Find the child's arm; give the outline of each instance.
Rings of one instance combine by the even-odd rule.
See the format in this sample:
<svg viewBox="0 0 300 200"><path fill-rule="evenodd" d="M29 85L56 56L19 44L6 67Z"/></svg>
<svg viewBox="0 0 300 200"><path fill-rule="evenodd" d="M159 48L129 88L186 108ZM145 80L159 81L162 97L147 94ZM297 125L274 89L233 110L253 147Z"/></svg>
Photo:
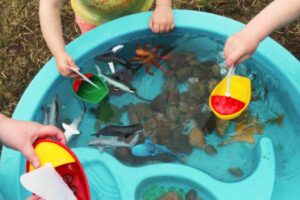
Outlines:
<svg viewBox="0 0 300 200"><path fill-rule="evenodd" d="M51 126L45 126L35 122L30 122L15 120L7 117L0 113L0 141L5 145L13 149L20 151L35 167L39 167L40 163L38 157L34 151L32 143L39 138L46 137L53 137L57 138L60 142L65 143L65 139L64 135L58 128Z"/></svg>
<svg viewBox="0 0 300 200"><path fill-rule="evenodd" d="M277 29L289 23L295 19L300 16L300 0L275 0L262 11L246 25L246 27L239 32L230 37L226 42L224 50L225 59L228 66L236 65L242 62L246 59L250 57L256 49L261 41L270 34Z"/></svg>
<svg viewBox="0 0 300 200"><path fill-rule="evenodd" d="M171 31L174 27L174 22L172 10L172 1L170 0L156 0L156 6L151 18L149 22L149 26L152 31L156 33L160 33L167 32Z"/></svg>
<svg viewBox="0 0 300 200"><path fill-rule="evenodd" d="M61 0L40 0L39 13L42 32L45 39L50 50L54 56L56 60L57 69L62 75L74 78L78 77L78 75L70 70L65 66L70 66L78 69L78 68L73 60L66 52L64 48L65 46L63 37L61 20L60 16L60 12Z"/></svg>

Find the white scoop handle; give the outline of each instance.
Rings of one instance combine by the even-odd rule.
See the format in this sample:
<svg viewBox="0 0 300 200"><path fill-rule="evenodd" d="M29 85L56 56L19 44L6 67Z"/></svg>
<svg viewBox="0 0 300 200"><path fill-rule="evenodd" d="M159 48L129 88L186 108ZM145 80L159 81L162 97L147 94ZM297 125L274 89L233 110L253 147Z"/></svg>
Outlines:
<svg viewBox="0 0 300 200"><path fill-rule="evenodd" d="M71 67L67 66L67 68L78 74L82 79L98 89L100 89L97 85L87 78L87 77L77 70Z"/></svg>
<svg viewBox="0 0 300 200"><path fill-rule="evenodd" d="M230 85L232 75L234 75L235 69L235 67L233 66L231 66L228 71L227 76L227 81L226 90L226 94L224 94L228 97L232 96L231 95L230 90L231 83Z"/></svg>

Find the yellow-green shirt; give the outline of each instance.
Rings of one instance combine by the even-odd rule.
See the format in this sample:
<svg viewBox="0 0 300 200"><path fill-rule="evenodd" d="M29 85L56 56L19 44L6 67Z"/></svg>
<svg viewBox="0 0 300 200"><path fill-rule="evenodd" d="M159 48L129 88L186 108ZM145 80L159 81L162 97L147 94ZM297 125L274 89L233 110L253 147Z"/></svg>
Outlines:
<svg viewBox="0 0 300 200"><path fill-rule="evenodd" d="M77 15L82 19L93 25L99 25L106 22L117 18L123 16L134 13L141 12L149 10L155 0L71 0L71 4L74 11L76 15Z"/></svg>

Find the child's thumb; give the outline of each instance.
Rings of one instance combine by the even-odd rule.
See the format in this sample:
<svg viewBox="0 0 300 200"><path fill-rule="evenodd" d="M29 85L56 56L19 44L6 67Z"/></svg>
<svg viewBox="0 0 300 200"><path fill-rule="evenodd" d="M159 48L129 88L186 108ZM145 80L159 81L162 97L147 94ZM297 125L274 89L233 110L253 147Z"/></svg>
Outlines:
<svg viewBox="0 0 300 200"><path fill-rule="evenodd" d="M32 144L28 143L30 144L28 144L24 147L22 151L21 151L28 161L36 168L38 168L40 165L40 161L32 146Z"/></svg>

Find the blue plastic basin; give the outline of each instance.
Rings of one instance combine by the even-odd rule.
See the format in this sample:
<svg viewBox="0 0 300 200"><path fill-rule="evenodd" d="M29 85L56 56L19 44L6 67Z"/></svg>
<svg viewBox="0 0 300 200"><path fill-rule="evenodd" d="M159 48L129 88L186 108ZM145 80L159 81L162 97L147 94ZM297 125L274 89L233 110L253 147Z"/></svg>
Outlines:
<svg viewBox="0 0 300 200"><path fill-rule="evenodd" d="M183 165L169 164L158 164L135 168L123 165L108 153L100 154L96 149L86 148L72 148L82 162L91 185L98 185L91 188L92 193L98 194L99 199L122 199L127 200L140 198L140 191L149 184L166 180L192 186L204 192L209 199L235 200L270 199L276 199L276 195L272 197L274 185L276 181L276 162L272 142L269 138L265 137L259 140L255 157L257 161L257 165L252 173L242 180L234 182L225 182L212 177L206 173ZM67 46L67 50L79 66L91 59L102 49L110 47L112 43L117 44L132 37L141 37L154 34L148 29L149 12L124 17L101 26L81 36ZM290 88L286 92L292 106L286 108L292 109L296 116L291 117L295 119L299 117L300 109L299 99L300 95L300 82L299 78L300 70L299 61L280 45L268 37L262 42L253 58L264 66L267 70L272 71L272 75L277 78L283 88ZM195 33L217 39L219 41L224 42L228 36L240 30L244 25L231 19L207 13L183 10L174 11L176 27L172 34ZM54 66L55 62L52 58L36 76L25 91L13 115L14 119L29 120L36 120L43 100L60 84L66 80L59 75ZM5 199L24 199L28 194L19 183L19 177L25 170L25 159L20 153L4 147L2 152L0 178L1 192ZM287 192L286 199L297 199L299 192ZM294 176L300 177L299 173Z"/></svg>

